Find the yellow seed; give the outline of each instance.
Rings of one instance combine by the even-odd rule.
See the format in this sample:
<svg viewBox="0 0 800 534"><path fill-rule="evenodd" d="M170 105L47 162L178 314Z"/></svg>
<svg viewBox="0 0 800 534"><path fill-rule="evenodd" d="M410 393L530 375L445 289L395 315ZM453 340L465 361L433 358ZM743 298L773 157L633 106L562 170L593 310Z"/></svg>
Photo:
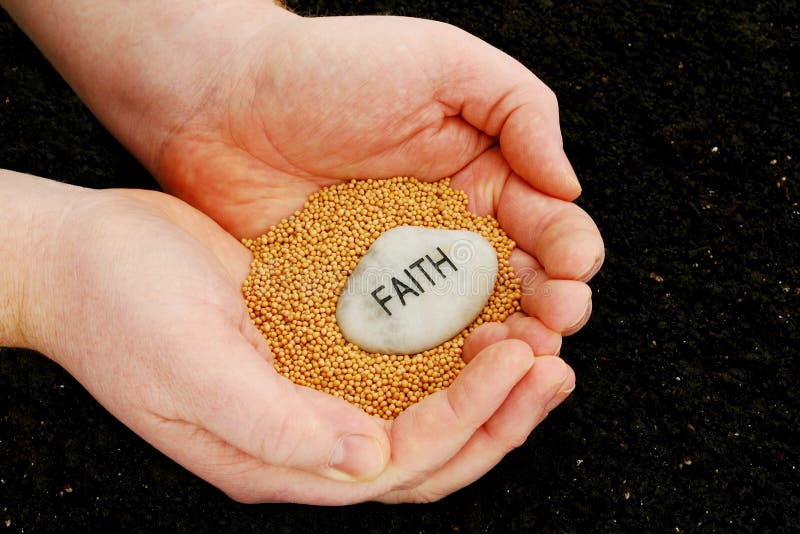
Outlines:
<svg viewBox="0 0 800 534"><path fill-rule="evenodd" d="M466 193L451 188L449 179L428 183L409 177L397 177L385 180L356 180L323 189L311 195L303 208L256 238L241 241L253 254L250 272L241 287L251 320L272 349L276 371L298 384L316 389L343 399L374 415L392 420L411 405L432 393L448 387L465 364L461 356L465 337L483 322L502 321L520 309L521 286L508 260L515 245L491 216L480 217L468 211ZM400 225L423 225L427 227L470 230L482 235L494 246L498 256L498 273L494 288L482 313L451 340L417 355L370 354L344 339L336 321L336 304L349 276L374 240L387 230Z"/></svg>

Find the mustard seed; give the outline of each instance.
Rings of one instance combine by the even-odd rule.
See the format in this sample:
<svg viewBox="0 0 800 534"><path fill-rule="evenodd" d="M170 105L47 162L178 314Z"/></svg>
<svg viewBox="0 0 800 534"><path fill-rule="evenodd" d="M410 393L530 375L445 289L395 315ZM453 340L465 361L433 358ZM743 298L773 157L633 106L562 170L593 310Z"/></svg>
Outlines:
<svg viewBox="0 0 800 534"><path fill-rule="evenodd" d="M480 217L468 211L466 193L451 188L449 179L427 184L409 176L383 180L356 180L322 189L310 196L303 208L256 238L242 241L253 254L250 271L241 288L251 319L273 351L275 370L297 384L317 389L346 400L370 414L391 420L415 402L450 385L464 365L461 355L465 337L483 322L501 321L520 309L520 284L509 262L510 254L515 245L492 216ZM479 316L452 339L422 353L406 355L370 353L345 340L336 321L336 305L350 275L373 241L388 229L404 225L472 231L486 238L498 254L498 271L493 291Z"/></svg>

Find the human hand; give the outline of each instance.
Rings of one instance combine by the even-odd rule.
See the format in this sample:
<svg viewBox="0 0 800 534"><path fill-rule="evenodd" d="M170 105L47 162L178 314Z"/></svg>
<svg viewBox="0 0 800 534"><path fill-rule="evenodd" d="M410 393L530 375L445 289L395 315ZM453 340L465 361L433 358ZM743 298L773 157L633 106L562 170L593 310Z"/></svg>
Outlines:
<svg viewBox="0 0 800 534"><path fill-rule="evenodd" d="M467 191L473 212L494 215L519 246L512 259L525 284L524 311L536 320L528 324L567 336L581 328L591 312L591 292L585 283L602 264L603 246L598 230L588 215L570 202L581 190L562 148L556 100L552 92L525 67L482 41L454 27L431 21L394 17L342 17L311 19L280 12L263 17L265 30L239 46L223 61L206 61L212 79L198 106L164 137L152 167L166 189L201 209L236 235L256 235L300 207L308 195L322 187L355 177L388 177L404 173L430 179L452 176L452 186ZM557 354L560 340L551 335L546 354ZM217 23L234 33L235 23L222 15ZM193 85L185 85L183 101L194 102Z"/></svg>
<svg viewBox="0 0 800 534"><path fill-rule="evenodd" d="M452 174L452 185L467 191L473 211L493 214L519 246L511 259L524 280L523 308L529 316L515 315L504 324L485 325L470 338L464 359L476 359L443 397L449 402L491 358L510 375L526 369L506 391L510 396L486 401L488 412L464 427L474 431L436 449L443 453L411 482L382 483L388 491L362 490L350 499L427 500L446 494L477 478L524 438L549 410L566 397L575 381L571 370L558 358L542 357L528 370L529 354L558 354L562 335L573 333L585 323L591 308L590 289L584 284L602 264L602 242L592 220L570 201L580 190L561 148L556 101L550 91L524 67L490 46L448 25L411 19L377 18L302 19L264 5L240 1L234 10L220 2L193 7L191 20L179 17L182 1L165 8L174 24L155 25L172 47L168 56L151 45L160 39L142 39L138 25L156 10L143 11L110 41L102 41L111 55L108 62L81 63L81 57L103 55L103 49L59 59L60 47L47 53L100 118L160 180L165 188L205 211L237 235L254 235L301 206L307 195L321 187L356 176L368 177L413 174L429 180ZM313 496L285 491L279 500L350 502L315 477ZM419 418L420 403L390 426L403 429ZM88 65L113 65L99 83ZM262 488L255 500L277 498ZM79 11L74 1L58 8ZM102 15L108 26L113 26L113 16ZM495 356L474 357L482 349ZM441 442L442 431L437 427L433 435ZM100 26L85 23L86 32Z"/></svg>
<svg viewBox="0 0 800 534"><path fill-rule="evenodd" d="M4 300L1 323L17 325L16 332L3 331L0 342L25 346L49 355L83 384L111 413L164 453L242 502L283 501L340 504L373 499L389 502L435 500L480 476L516 444L561 400L574 382L574 374L556 357L533 358L529 344L518 340L495 341L490 331L472 337L464 349L468 364L451 387L421 401L390 422L371 417L340 399L293 384L275 372L269 349L249 319L239 288L251 261L247 250L206 216L173 197L156 192L80 189L0 170L0 201L10 209L0 219L9 232L0 249L4 261L13 262L15 280L1 279ZM526 326L521 318L511 322L511 328Z"/></svg>
<svg viewBox="0 0 800 534"><path fill-rule="evenodd" d="M552 92L524 66L482 41L454 27L433 21L396 17L301 18L262 0L176 0L167 5L151 0L129 4L76 0L46 6L18 0L0 0L109 129L153 172L166 189L205 212L238 237L257 235L301 206L309 194L323 186L355 177L386 177L403 174L430 180L452 175L452 186L466 190L473 212L495 215L519 247L514 264L528 282L522 308L555 333L567 335L578 330L590 316L591 292L585 284L603 263L603 244L596 227L587 214L570 202L581 190L562 148L557 105ZM55 31L66 25L72 32Z"/></svg>

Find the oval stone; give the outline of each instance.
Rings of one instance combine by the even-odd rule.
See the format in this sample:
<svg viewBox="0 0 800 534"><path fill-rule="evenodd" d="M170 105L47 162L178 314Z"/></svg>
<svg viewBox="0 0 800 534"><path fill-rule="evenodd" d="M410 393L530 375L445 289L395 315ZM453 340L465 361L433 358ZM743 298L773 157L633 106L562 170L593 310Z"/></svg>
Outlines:
<svg viewBox="0 0 800 534"><path fill-rule="evenodd" d="M483 236L470 231L437 229L418 226L400 226L387 231L376 239L352 273L337 304L337 322L345 338L366 351L385 354L413 354L432 348L452 338L479 315L493 290L498 267L496 250Z"/></svg>

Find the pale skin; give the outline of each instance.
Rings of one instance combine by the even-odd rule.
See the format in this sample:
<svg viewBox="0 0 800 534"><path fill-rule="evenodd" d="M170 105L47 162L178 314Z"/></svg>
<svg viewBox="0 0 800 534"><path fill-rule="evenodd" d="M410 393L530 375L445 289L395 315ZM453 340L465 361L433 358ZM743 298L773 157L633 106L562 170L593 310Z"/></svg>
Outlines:
<svg viewBox="0 0 800 534"><path fill-rule="evenodd" d="M139 158L173 196L145 191L89 191L5 171L0 174L0 223L12 238L0 243L1 343L39 350L66 368L114 415L174 460L242 502L280 501L337 504L365 501L412 502L436 500L478 479L527 436L574 389L575 375L559 356L562 338L584 326L592 306L587 282L603 262L603 243L592 220L572 202L581 190L562 148L555 97L539 79L510 57L456 28L435 22L393 17L302 18L262 1L170 2L0 0L105 125ZM512 257L525 285L523 311L501 324L484 325L470 337L463 353L468 365L450 389L430 396L391 422L370 417L344 401L294 385L274 372L268 347L250 322L239 291L251 258L237 238L257 235L296 210L313 190L354 177L388 177L399 173L431 180L452 175L453 186L467 191L473 212L494 215L518 245Z"/></svg>

